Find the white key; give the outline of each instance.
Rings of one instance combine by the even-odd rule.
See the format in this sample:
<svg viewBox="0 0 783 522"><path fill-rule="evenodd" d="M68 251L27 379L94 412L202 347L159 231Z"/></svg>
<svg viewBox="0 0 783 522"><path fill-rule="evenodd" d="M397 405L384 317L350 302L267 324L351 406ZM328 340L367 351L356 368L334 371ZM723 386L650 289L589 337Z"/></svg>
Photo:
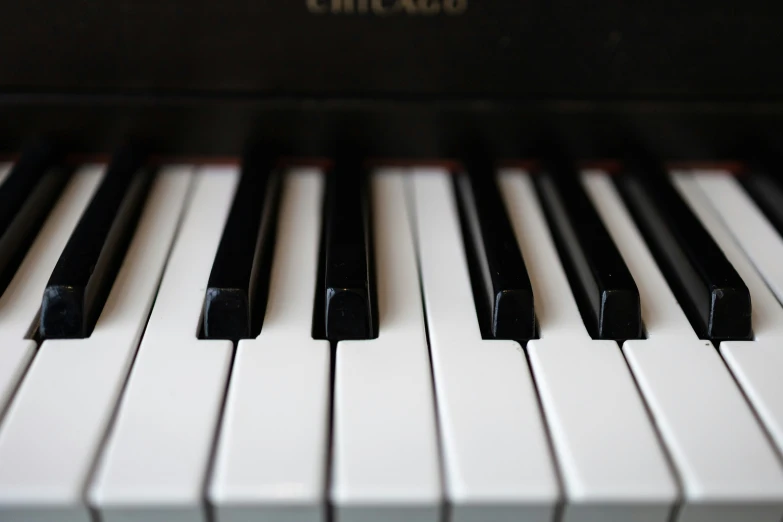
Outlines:
<svg viewBox="0 0 783 522"><path fill-rule="evenodd" d="M415 225L425 303L442 441L447 497L452 506L452 520L456 522L480 521L501 522L518 520L547 521L552 519L559 492L556 473L533 383L524 352L518 342L482 339L477 319L463 244L449 174L441 169L421 169L412 174Z"/></svg>
<svg viewBox="0 0 783 522"><path fill-rule="evenodd" d="M677 495L677 488L663 452L617 342L591 339L582 320L530 178L518 170L501 172L499 179L509 213L528 268L533 288L541 338L529 342L528 351L560 467L566 494L564 516L565 521L667 520Z"/></svg>
<svg viewBox="0 0 783 522"><path fill-rule="evenodd" d="M324 181L322 173L314 169L300 169L288 173L284 181L269 296L263 327L257 339L240 341L234 363L209 494L219 522L244 522L249 520L312 522L324 520L326 467L330 404L330 345L328 341L311 339L314 294L318 270L322 196Z"/></svg>
<svg viewBox="0 0 783 522"><path fill-rule="evenodd" d="M733 178L729 174L713 172L692 175L683 173L675 178L675 182L686 195L692 207L747 285L751 293L754 340L749 342L721 342L720 351L779 449L783 451L783 383L780 378L779 368L783 367L783 309L750 260L757 260L757 267L763 268L772 288L783 288L783 274L765 253L765 246L772 251L779 250L783 243L778 235ZM723 213L728 205L732 208Z"/></svg>
<svg viewBox="0 0 783 522"><path fill-rule="evenodd" d="M162 279L155 303L112 428L88 494L90 503L99 510L104 522L204 521L203 491L232 357L232 342L199 340L197 335L207 282L238 180L238 170L233 167L202 168L195 177L192 197Z"/></svg>
<svg viewBox="0 0 783 522"><path fill-rule="evenodd" d="M345 341L338 343L336 357L333 426L333 460L331 497L339 522L356 522L365 520L402 521L440 521L442 494L434 401L414 241L406 205L404 173L392 170L373 173L371 180L377 271L380 334L377 339L364 341Z"/></svg>
<svg viewBox="0 0 783 522"><path fill-rule="evenodd" d="M0 432L0 509L13 509L3 514L3 520L60 520L70 517L89 521L89 511L83 500L83 492L104 434L110 420L144 327L185 199L190 180L190 168L165 169L152 189L138 228L102 313L91 336L87 339L49 340L43 343L14 400Z"/></svg>
<svg viewBox="0 0 783 522"><path fill-rule="evenodd" d="M103 166L92 165L81 168L64 189L9 285L0 298L0 415L5 408L36 349L36 343L28 338L35 330L43 292L60 255L103 176Z"/></svg>
<svg viewBox="0 0 783 522"><path fill-rule="evenodd" d="M680 476L684 497L677 519L683 522L779 520L782 513L779 503L783 492L783 473L774 453L717 352L709 341L698 340L609 178L601 173L593 172L583 177L583 181L632 273L640 291L643 316L648 336L647 340L625 341L624 350Z"/></svg>
<svg viewBox="0 0 783 522"><path fill-rule="evenodd" d="M724 171L697 171L692 173L693 183L698 186L714 208L723 224L728 229L769 286L779 299L783 300L783 243L778 233L733 175ZM687 173L683 173L678 179L685 179Z"/></svg>

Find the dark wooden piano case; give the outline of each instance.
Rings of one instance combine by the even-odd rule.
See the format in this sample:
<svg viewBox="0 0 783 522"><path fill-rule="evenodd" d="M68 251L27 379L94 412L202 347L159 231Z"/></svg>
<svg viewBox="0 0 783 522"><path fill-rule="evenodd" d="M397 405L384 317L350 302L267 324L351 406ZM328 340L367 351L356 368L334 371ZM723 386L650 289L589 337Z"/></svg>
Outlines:
<svg viewBox="0 0 783 522"><path fill-rule="evenodd" d="M52 133L67 139L76 151L104 152L131 134L148 139L160 153L212 155L236 154L248 140L266 140L290 155L326 155L346 145L379 156L439 157L456 155L467 144L484 146L499 156L516 157L530 153L544 136L556 135L582 156L610 156L632 138L672 158L731 157L744 153L748 144L775 138L783 107L783 70L781 66L783 3L758 0L705 0L648 2L533 0L113 0L32 0L4 3L0 12L0 149L12 151L37 134Z"/></svg>

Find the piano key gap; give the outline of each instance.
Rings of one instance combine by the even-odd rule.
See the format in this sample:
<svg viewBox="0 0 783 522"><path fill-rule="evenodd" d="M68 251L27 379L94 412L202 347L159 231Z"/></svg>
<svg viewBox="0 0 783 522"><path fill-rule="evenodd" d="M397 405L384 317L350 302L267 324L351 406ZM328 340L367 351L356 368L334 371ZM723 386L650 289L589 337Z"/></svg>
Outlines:
<svg viewBox="0 0 783 522"><path fill-rule="evenodd" d="M717 351L720 360L727 372L739 391L755 420L760 428L762 433L781 464L783 464L783 453L776 443L766 424L760 416L750 397L747 394L746 388L742 384L737 378L734 372L726 360L719 348L720 341L712 341L712 345Z"/></svg>
<svg viewBox="0 0 783 522"><path fill-rule="evenodd" d="M122 384L114 402L112 412L100 438L89 470L86 474L87 478L82 486L81 498L84 506L86 506L92 522L103 522L98 509L90 503L89 498L90 488L98 472L102 457L117 418L136 360L138 356L141 343L144 338L157 298L157 290L147 313L143 328L140 334L131 358L128 364ZM169 257L173 248L175 241L171 241L163 266L167 266ZM176 229L178 231L184 211L180 216ZM156 286L159 287L162 278L159 278Z"/></svg>
<svg viewBox="0 0 783 522"><path fill-rule="evenodd" d="M657 441L676 486L678 497L671 509L670 516L666 519L670 522L677 520L677 515L682 507L684 492L684 488L683 481L660 431L657 421L648 404L647 399L640 386L636 374L632 369L624 350L622 348L624 342L618 342L618 349L619 349L628 372L631 377L635 389L640 399ZM647 331L643 321L642 324L642 333L647 339Z"/></svg>
<svg viewBox="0 0 783 522"><path fill-rule="evenodd" d="M329 403L327 424L326 459L324 470L325 475L324 480L325 489L323 510L325 522L332 522L337 520L336 508L331 501L331 497L330 493L332 486L332 481L333 475L331 471L333 463L334 415L334 407L337 347L337 342L333 340L330 344L330 355L329 386L328 399Z"/></svg>
<svg viewBox="0 0 783 522"><path fill-rule="evenodd" d="M315 340L325 340L325 277L327 213L328 207L326 193L321 200L321 227L319 239L319 248L316 281L314 291L311 330L311 337ZM330 497L332 478L331 472L333 456L334 398L337 342L331 340L330 345L329 393L326 451L324 473L324 500L323 511L325 522L331 522L336 519L335 509Z"/></svg>
<svg viewBox="0 0 783 522"><path fill-rule="evenodd" d="M451 519L452 504L448 500L445 484L446 471L445 464L445 457L442 445L440 443L443 439L440 418L438 414L438 407L437 396L435 390L435 376L433 366L429 328L427 318L426 300L424 298L423 284L420 267L418 271L419 281L419 286L422 304L422 309L424 317L424 322L425 335L429 365L429 371L430 381L432 385L432 406L435 413L435 425L436 439L438 442L438 466L441 484L444 492L441 507L441 517L440 522L446 522Z"/></svg>
<svg viewBox="0 0 783 522"><path fill-rule="evenodd" d="M553 514L552 520L558 521L562 521L566 502L566 492L564 479L562 474L561 465L556 455L551 429L547 420L540 393L536 374L533 370L526 344L522 350L528 368L536 402L541 425L546 436L548 453L551 461L559 493L559 497L555 504ZM538 322L536 322L537 334L538 332Z"/></svg>
<svg viewBox="0 0 783 522"><path fill-rule="evenodd" d="M0 425L2 425L5 415L13 404L16 396L24 381L27 373L32 365L38 350L40 348L41 342L36 340L36 348L26 365L21 369L19 377L10 391L8 395L8 399L3 407L0 407Z"/></svg>
<svg viewBox="0 0 783 522"><path fill-rule="evenodd" d="M86 476L88 477L83 487L82 495L83 503L87 507L93 522L101 522L101 517L97 508L89 503L89 489L96 475L105 449L117 418L136 360L138 356L141 343L145 336L158 296L165 269L168 265L184 220L190 206L195 183L190 182L185 193L184 205L177 219L171 241L169 245L162 265L164 268L159 275L155 287L155 293L148 310L144 324L134 351L128 366L123 383L115 401L113 410L98 444L94 459ZM37 320L34 324L37 328Z"/></svg>
<svg viewBox="0 0 783 522"><path fill-rule="evenodd" d="M217 520L216 507L209 502L209 488L212 477L217 461L218 443L225 414L229 388L234 370L234 365L237 353L238 341L232 341L232 350L227 373L224 382L220 409L218 413L212 435L208 463L203 478L200 490L201 490L202 506L209 522L213 522Z"/></svg>
<svg viewBox="0 0 783 522"><path fill-rule="evenodd" d="M37 311L33 320L24 336L24 339L35 341L37 345L36 349L40 346L43 341L42 337L40 334L40 315L41 311L39 306Z"/></svg>
<svg viewBox="0 0 783 522"><path fill-rule="evenodd" d="M427 310L422 274L418 231L416 225L416 209L414 191L412 180L407 180L404 184L405 200L409 226L411 230L416 260L418 283L422 306L423 320L429 365L429 372L432 389L433 409L435 413L435 430L438 444L439 470L443 494L441 522L451 520L452 505L448 500L446 488L446 474L444 450L441 443L443 436L438 405L438 398L435 388L435 379Z"/></svg>

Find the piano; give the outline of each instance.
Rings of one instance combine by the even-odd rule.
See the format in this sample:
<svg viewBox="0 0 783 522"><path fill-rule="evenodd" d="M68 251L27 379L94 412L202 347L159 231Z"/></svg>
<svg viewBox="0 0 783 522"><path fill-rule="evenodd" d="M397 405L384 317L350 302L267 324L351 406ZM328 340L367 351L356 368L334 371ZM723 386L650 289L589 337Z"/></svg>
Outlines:
<svg viewBox="0 0 783 522"><path fill-rule="evenodd" d="M0 27L0 522L781 522L783 515L783 190L780 168L783 69L775 66L783 44L780 5L759 0L664 2L648 5L495 0L311 0L280 2L147 0L103 2L33 0L4 6Z"/></svg>

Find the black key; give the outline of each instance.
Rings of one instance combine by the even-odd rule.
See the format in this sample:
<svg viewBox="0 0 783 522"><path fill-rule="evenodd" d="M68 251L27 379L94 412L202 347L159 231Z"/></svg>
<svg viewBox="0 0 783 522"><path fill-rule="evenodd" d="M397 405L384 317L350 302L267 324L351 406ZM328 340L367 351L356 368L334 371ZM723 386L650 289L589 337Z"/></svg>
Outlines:
<svg viewBox="0 0 783 522"><path fill-rule="evenodd" d="M374 295L371 223L368 196L367 178L357 161L337 162L329 177L327 191L325 259L325 291L324 298L326 338L332 341L373 338L377 336L377 308Z"/></svg>
<svg viewBox="0 0 783 522"><path fill-rule="evenodd" d="M729 261L670 181L668 174L661 165L647 159L628 161L624 175L615 178L615 183L682 308L688 317L694 329L701 338L715 340L748 340L751 335L751 299L748 289Z"/></svg>
<svg viewBox="0 0 783 522"><path fill-rule="evenodd" d="M564 162L551 162L543 173L535 177L535 182L562 261L585 324L592 338L622 340L642 337L640 299L637 287L626 265L583 187L574 167Z"/></svg>
<svg viewBox="0 0 783 522"><path fill-rule="evenodd" d="M458 199L464 227L466 251L471 259L471 277L475 279L474 290L479 293L474 297L485 302L477 305L482 331L497 339L527 340L535 337L535 319L533 291L521 252L495 181L495 169L491 162L468 162L468 173L457 175L456 180Z"/></svg>
<svg viewBox="0 0 783 522"><path fill-rule="evenodd" d="M273 170L274 165L270 157L255 152L247 155L242 167L242 175L211 271L204 306L203 336L208 339L236 340L255 337L260 333L267 300L271 264L274 242L277 204L279 200L279 175Z"/></svg>
<svg viewBox="0 0 783 522"><path fill-rule="evenodd" d="M62 153L53 143L41 141L24 151L0 187L0 296L5 290L68 180L72 170L62 164Z"/></svg>
<svg viewBox="0 0 783 522"><path fill-rule="evenodd" d="M755 165L750 171L738 177L738 178L745 189L754 200L770 222L777 230L779 234L783 235L783 185L778 178L769 174L769 171L760 165Z"/></svg>
<svg viewBox="0 0 783 522"><path fill-rule="evenodd" d="M40 320L40 334L43 339L64 338L84 338L90 335L96 323L124 257L142 211L154 174L152 169L144 165L144 156L132 148L127 147L120 150L113 158L101 184L74 231L57 263L44 292Z"/></svg>

